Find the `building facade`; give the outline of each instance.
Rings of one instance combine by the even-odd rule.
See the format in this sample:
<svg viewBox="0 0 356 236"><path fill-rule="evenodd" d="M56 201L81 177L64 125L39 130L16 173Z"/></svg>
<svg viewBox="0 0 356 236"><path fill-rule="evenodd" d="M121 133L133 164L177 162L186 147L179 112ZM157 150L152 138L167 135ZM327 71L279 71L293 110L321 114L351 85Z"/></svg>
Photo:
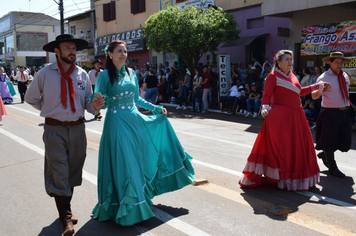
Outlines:
<svg viewBox="0 0 356 236"><path fill-rule="evenodd" d="M41 13L23 12L9 12L9 13L0 18L0 60L3 64L8 65L12 68L18 65L25 65L38 67L51 60L55 60L42 49L43 45L52 40L60 33L60 23L57 19Z"/></svg>
<svg viewBox="0 0 356 236"><path fill-rule="evenodd" d="M302 68L307 67L314 68L314 66L323 66L322 58L331 53L330 50L309 51L309 53L304 53L306 47L312 48L319 45L314 42L308 41L304 44L305 34L323 35L327 36L330 32L317 32L316 28L320 28L337 27L337 31L341 30L338 25L350 23L350 28L348 32L349 36L347 41L354 47L356 46L356 36L352 38L352 33L356 34L356 18L355 14L356 10L356 0L324 0L316 1L300 0L296 1L292 0L264 0L262 7L262 15L266 17L276 17L289 18L290 40L290 44L289 48L294 52L295 67ZM348 50L343 53L347 56L356 56L356 50ZM341 37L339 37L337 44L343 45ZM325 47L330 42L323 42ZM335 49L342 49L341 47Z"/></svg>
<svg viewBox="0 0 356 236"><path fill-rule="evenodd" d="M139 0L123 1L97 0L95 3L95 10L97 25L97 35L94 48L95 52L95 56L105 62L105 56L104 47L111 41L115 39L124 39L128 44L128 64L132 66L136 64L140 67L148 62L154 66L168 61L171 66L174 61L179 61L178 56L171 52L158 53L151 50L147 50L142 35L142 30L145 26L146 20L153 14L169 6L177 6L197 4L208 6L208 3L221 8L230 13L234 14L239 25L240 32L240 39L229 44L221 44L219 51L214 54L208 53L200 59L203 64L216 60L215 54L230 54L232 62L244 62L246 63L255 57L262 63L265 58L273 59L274 54L281 48L288 48L288 36L278 36L278 28L288 29L288 18L272 17L263 17L261 14L261 5L264 0L199 0Z"/></svg>
<svg viewBox="0 0 356 236"><path fill-rule="evenodd" d="M65 20L68 26L69 35L70 34L76 38L80 38L88 41L88 48L77 52L77 58L76 62L81 66L89 68L93 67L92 66L92 62L95 58L94 51L94 41L96 33L96 24L94 4L93 4L91 9L85 12L68 17Z"/></svg>
<svg viewBox="0 0 356 236"><path fill-rule="evenodd" d="M247 1L236 1L236 8L226 10L230 13L234 15L237 22L239 30L240 30L239 39L229 43L220 45L220 47L216 54L229 54L231 63L244 63L245 65L254 58L262 64L266 58L272 63L275 53L279 50L288 48L289 41L288 32L289 22L288 18L261 16L261 5L263 1L254 1L254 5L245 6L240 4L239 6L237 2L243 3ZM216 59L211 53L207 53L202 59L203 65ZM224 4L222 0L221 1L216 0L216 6L220 6L220 2L223 9Z"/></svg>

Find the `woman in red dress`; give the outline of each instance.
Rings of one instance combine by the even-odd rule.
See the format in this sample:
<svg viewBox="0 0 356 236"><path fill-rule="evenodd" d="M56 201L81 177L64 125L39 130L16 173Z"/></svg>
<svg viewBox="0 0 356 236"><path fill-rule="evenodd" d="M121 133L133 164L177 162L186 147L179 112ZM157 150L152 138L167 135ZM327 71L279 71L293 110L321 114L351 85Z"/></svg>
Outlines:
<svg viewBox="0 0 356 236"><path fill-rule="evenodd" d="M0 95L0 121L2 121L2 116L6 116L7 115L3 101ZM1 96L1 92L0 94Z"/></svg>
<svg viewBox="0 0 356 236"><path fill-rule="evenodd" d="M286 50L281 50L276 54L273 70L266 78L262 100L262 115L265 119L243 171L244 176L239 181L241 187L254 187L261 184L262 174L270 182L276 183L280 189L288 188L286 190L307 190L319 182L319 168L317 162L312 135L301 104L300 97L318 89L321 91L329 89L330 84L326 83L320 83L305 87L301 87L297 78L292 72L293 58L292 51Z"/></svg>

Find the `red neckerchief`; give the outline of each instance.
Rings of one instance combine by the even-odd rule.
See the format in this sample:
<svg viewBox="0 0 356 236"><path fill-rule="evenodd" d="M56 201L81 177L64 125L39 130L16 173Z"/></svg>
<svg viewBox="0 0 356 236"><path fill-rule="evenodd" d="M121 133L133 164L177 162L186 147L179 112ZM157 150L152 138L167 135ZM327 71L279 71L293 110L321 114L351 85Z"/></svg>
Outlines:
<svg viewBox="0 0 356 236"><path fill-rule="evenodd" d="M21 74L21 80L23 81L27 80L26 79L25 75L23 71L21 72L20 70Z"/></svg>
<svg viewBox="0 0 356 236"><path fill-rule="evenodd" d="M74 94L75 94L74 90L74 86L73 81L70 76L70 75L74 70L75 67L73 63L67 73L64 72L64 70L58 60L57 63L57 64L61 74L62 74L61 81L61 102L64 107L67 108L66 104L67 98L67 91L65 79L69 80L68 81L69 90L70 96L70 103L72 112L75 113L76 111L74 101Z"/></svg>
<svg viewBox="0 0 356 236"><path fill-rule="evenodd" d="M100 68L99 70L94 69L96 70L95 75L95 79L100 71Z"/></svg>
<svg viewBox="0 0 356 236"><path fill-rule="evenodd" d="M354 107L348 95L347 89L346 80L343 74L343 73L342 69L339 74L331 68L330 69L338 78L339 85L344 101L348 100L351 106Z"/></svg>

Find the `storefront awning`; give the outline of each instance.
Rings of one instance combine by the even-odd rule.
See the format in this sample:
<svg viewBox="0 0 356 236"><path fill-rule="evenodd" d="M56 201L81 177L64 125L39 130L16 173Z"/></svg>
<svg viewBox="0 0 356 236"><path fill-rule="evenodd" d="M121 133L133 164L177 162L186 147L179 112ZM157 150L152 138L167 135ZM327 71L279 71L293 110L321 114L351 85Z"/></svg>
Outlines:
<svg viewBox="0 0 356 236"><path fill-rule="evenodd" d="M261 34L263 35L259 35L251 36L241 37L236 40L230 42L223 45L222 47L226 47L239 46L249 45L251 43L257 38L259 37L269 35L267 34Z"/></svg>

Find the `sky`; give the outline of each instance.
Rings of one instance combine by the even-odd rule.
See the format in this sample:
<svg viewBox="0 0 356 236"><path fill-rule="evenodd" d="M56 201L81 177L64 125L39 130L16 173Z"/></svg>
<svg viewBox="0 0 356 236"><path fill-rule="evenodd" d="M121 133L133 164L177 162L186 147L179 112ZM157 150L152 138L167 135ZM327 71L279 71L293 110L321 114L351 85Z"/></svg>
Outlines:
<svg viewBox="0 0 356 236"><path fill-rule="evenodd" d="M55 0L0 0L0 18L7 14L8 12L13 11L17 11L36 12L43 13L53 17L59 20L60 19L60 15L58 7L59 0L53 1ZM90 0L63 0L64 6L64 18L84 12L90 9Z"/></svg>

